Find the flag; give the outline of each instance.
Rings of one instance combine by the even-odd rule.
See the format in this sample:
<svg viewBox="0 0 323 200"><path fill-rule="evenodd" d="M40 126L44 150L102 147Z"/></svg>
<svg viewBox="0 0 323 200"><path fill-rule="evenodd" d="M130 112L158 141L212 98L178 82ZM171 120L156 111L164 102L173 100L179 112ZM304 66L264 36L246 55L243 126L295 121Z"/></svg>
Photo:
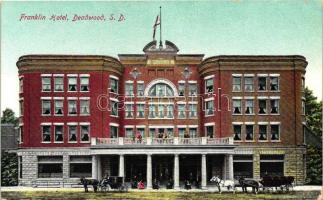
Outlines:
<svg viewBox="0 0 323 200"><path fill-rule="evenodd" d="M160 25L160 17L161 16L157 15L154 26L153 27L154 31L153 29L153 40L155 40L155 36L156 30L158 25Z"/></svg>

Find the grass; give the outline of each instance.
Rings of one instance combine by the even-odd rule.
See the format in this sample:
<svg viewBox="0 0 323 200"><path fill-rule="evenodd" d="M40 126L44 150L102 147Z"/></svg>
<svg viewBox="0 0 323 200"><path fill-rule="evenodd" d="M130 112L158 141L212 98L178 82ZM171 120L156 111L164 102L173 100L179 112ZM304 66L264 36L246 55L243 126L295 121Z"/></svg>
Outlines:
<svg viewBox="0 0 323 200"><path fill-rule="evenodd" d="M197 200L222 199L248 200L251 199L275 199L279 200L290 199L316 199L319 193L318 191L298 192L293 191L288 193L263 193L255 194L247 193L249 194L239 193L234 194L230 193L224 193L220 194L216 192L164 192L160 191L158 192L132 191L123 193L115 192L110 192L104 193L102 192L94 193L91 191L88 193L77 191L12 191L2 192L2 199L6 199L10 200L17 199L38 199L36 200L45 199L57 200L64 199L80 200L103 199L134 199L147 200L145 199L162 200L179 199L188 200L199 199Z"/></svg>

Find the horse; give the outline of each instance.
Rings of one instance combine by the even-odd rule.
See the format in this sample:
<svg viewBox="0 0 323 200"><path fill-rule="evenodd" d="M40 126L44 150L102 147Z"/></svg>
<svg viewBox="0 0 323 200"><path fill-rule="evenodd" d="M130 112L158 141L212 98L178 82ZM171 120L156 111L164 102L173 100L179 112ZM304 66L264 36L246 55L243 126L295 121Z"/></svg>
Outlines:
<svg viewBox="0 0 323 200"><path fill-rule="evenodd" d="M245 180L244 178L240 178L239 180L239 184L241 185L243 192L246 192L247 194L247 187L252 187L252 192L256 194L258 193L259 189L260 185L261 187L260 183L254 180Z"/></svg>
<svg viewBox="0 0 323 200"><path fill-rule="evenodd" d="M85 192L88 192L88 185L92 185L95 193L96 192L97 192L99 181L95 179L86 179L85 177L81 177L80 179L81 183L79 184L82 184L84 188Z"/></svg>
<svg viewBox="0 0 323 200"><path fill-rule="evenodd" d="M233 180L222 180L218 177L214 176L210 179L210 181L215 183L218 188L219 192L222 193L221 189L221 185L223 187L227 187L228 190L231 190L231 188L233 189L233 193L235 193L235 181Z"/></svg>

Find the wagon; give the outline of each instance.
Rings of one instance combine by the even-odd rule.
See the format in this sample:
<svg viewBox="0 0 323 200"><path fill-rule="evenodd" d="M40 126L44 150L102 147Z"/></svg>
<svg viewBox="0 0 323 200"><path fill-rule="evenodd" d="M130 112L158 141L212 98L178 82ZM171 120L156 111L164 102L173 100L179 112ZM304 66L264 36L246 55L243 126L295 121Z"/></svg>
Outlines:
<svg viewBox="0 0 323 200"><path fill-rule="evenodd" d="M271 189L273 190L275 187L276 191L279 187L282 192L285 188L287 192L288 191L293 188L294 177L290 176L272 176L274 177L269 176L264 176L260 182L262 184L263 188L263 190L268 189L268 190Z"/></svg>
<svg viewBox="0 0 323 200"><path fill-rule="evenodd" d="M116 176L111 176L109 177L104 179L100 181L99 188L100 186L100 190L105 192L111 190L117 190L121 192L128 191L128 187L125 183L124 181L124 177Z"/></svg>

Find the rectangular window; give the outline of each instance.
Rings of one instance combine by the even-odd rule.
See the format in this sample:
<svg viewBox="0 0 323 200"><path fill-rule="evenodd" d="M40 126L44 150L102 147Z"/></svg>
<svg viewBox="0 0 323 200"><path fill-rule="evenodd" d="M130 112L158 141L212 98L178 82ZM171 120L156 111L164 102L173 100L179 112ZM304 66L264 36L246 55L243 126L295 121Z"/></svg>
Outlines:
<svg viewBox="0 0 323 200"><path fill-rule="evenodd" d="M117 138L118 136L118 127L116 126L110 126L110 137L113 138Z"/></svg>
<svg viewBox="0 0 323 200"><path fill-rule="evenodd" d="M20 78L19 81L19 93L22 93L23 91L23 78Z"/></svg>
<svg viewBox="0 0 323 200"><path fill-rule="evenodd" d="M250 99L246 100L245 101L245 114L254 114L254 100Z"/></svg>
<svg viewBox="0 0 323 200"><path fill-rule="evenodd" d="M179 91L179 96L184 96L185 94L185 83L179 83L179 87L178 85Z"/></svg>
<svg viewBox="0 0 323 200"><path fill-rule="evenodd" d="M254 125L247 125L245 126L246 128L246 136L245 140L248 141L253 141L254 139L253 135L254 137Z"/></svg>
<svg viewBox="0 0 323 200"><path fill-rule="evenodd" d="M126 83L125 86L125 90L126 96L133 96L134 94L133 87L133 83Z"/></svg>
<svg viewBox="0 0 323 200"><path fill-rule="evenodd" d="M233 77L233 91L241 91L241 77Z"/></svg>
<svg viewBox="0 0 323 200"><path fill-rule="evenodd" d="M90 126L88 125L81 125L80 128L80 132L81 142L89 142L90 140Z"/></svg>
<svg viewBox="0 0 323 200"><path fill-rule="evenodd" d="M279 177L284 175L284 155L276 155L265 154L261 155L260 156L260 178L268 176L275 177Z"/></svg>
<svg viewBox="0 0 323 200"><path fill-rule="evenodd" d="M253 77L244 77L244 90L248 92L253 91Z"/></svg>
<svg viewBox="0 0 323 200"><path fill-rule="evenodd" d="M233 114L241 114L241 100L239 99L233 99Z"/></svg>
<svg viewBox="0 0 323 200"><path fill-rule="evenodd" d="M197 137L197 128L189 128L189 132L190 138L194 138Z"/></svg>
<svg viewBox="0 0 323 200"><path fill-rule="evenodd" d="M173 128L167 128L167 137L173 137L174 136L174 132Z"/></svg>
<svg viewBox="0 0 323 200"><path fill-rule="evenodd" d="M19 109L20 114L19 112L20 116L23 116L24 114L24 101L22 100L19 101L19 105L20 111Z"/></svg>
<svg viewBox="0 0 323 200"><path fill-rule="evenodd" d="M164 105L158 105L158 118L164 118L164 111L165 113Z"/></svg>
<svg viewBox="0 0 323 200"><path fill-rule="evenodd" d="M85 92L89 91L89 77L81 77L80 80L80 87L81 85L80 91Z"/></svg>
<svg viewBox="0 0 323 200"><path fill-rule="evenodd" d="M182 119L186 118L185 105L186 104L178 104L178 118L180 119Z"/></svg>
<svg viewBox="0 0 323 200"><path fill-rule="evenodd" d="M267 108L266 110L267 106L266 100L262 99L261 99L259 100L258 101L259 109L258 113L261 114L266 114L267 112Z"/></svg>
<svg viewBox="0 0 323 200"><path fill-rule="evenodd" d="M197 96L197 84L195 83L189 83L189 96Z"/></svg>
<svg viewBox="0 0 323 200"><path fill-rule="evenodd" d="M134 116L134 108L133 104L125 104L125 110L126 116L124 117L129 118L133 118Z"/></svg>
<svg viewBox="0 0 323 200"><path fill-rule="evenodd" d="M239 141L241 140L241 125L233 125L234 136L234 140Z"/></svg>
<svg viewBox="0 0 323 200"><path fill-rule="evenodd" d="M155 137L156 135L156 129L154 128L149 128L149 136L151 137Z"/></svg>
<svg viewBox="0 0 323 200"><path fill-rule="evenodd" d="M55 125L55 142L63 142L63 125Z"/></svg>
<svg viewBox="0 0 323 200"><path fill-rule="evenodd" d="M301 89L304 90L305 88L305 78L303 76L301 79Z"/></svg>
<svg viewBox="0 0 323 200"><path fill-rule="evenodd" d="M156 106L154 105L149 105L149 118L155 118L156 112Z"/></svg>
<svg viewBox="0 0 323 200"><path fill-rule="evenodd" d="M24 137L23 126L19 126L19 143L23 143Z"/></svg>
<svg viewBox="0 0 323 200"><path fill-rule="evenodd" d="M270 90L273 91L278 91L279 89L279 77L270 77Z"/></svg>
<svg viewBox="0 0 323 200"><path fill-rule="evenodd" d="M110 100L110 105L111 115L114 116L118 116L118 102Z"/></svg>
<svg viewBox="0 0 323 200"><path fill-rule="evenodd" d="M75 77L68 77L68 91L77 91L77 78Z"/></svg>
<svg viewBox="0 0 323 200"><path fill-rule="evenodd" d="M266 77L258 77L258 90L261 91L265 91L266 89Z"/></svg>
<svg viewBox="0 0 323 200"><path fill-rule="evenodd" d="M68 141L71 142L76 142L77 140L77 126L75 125L72 125L68 126L68 139L69 137Z"/></svg>
<svg viewBox="0 0 323 200"><path fill-rule="evenodd" d="M134 138L134 132L133 128L126 128L125 131L127 139L128 138Z"/></svg>
<svg viewBox="0 0 323 200"><path fill-rule="evenodd" d="M271 114L278 114L279 112L279 99L272 99L274 100L270 100L271 110Z"/></svg>
<svg viewBox="0 0 323 200"><path fill-rule="evenodd" d="M174 118L174 105L167 105L167 118Z"/></svg>
<svg viewBox="0 0 323 200"><path fill-rule="evenodd" d="M270 125L271 129L271 140L274 141L280 140L280 129L279 125Z"/></svg>
<svg viewBox="0 0 323 200"><path fill-rule="evenodd" d="M55 77L54 82L55 87L55 91L62 92L60 91L64 91L64 84L63 80L64 81L63 77Z"/></svg>
<svg viewBox="0 0 323 200"><path fill-rule="evenodd" d="M62 116L63 114L63 100L55 100L55 115Z"/></svg>
<svg viewBox="0 0 323 200"><path fill-rule="evenodd" d="M70 167L70 178L81 178L79 177L91 178L92 176L92 160L91 156L70 156Z"/></svg>
<svg viewBox="0 0 323 200"><path fill-rule="evenodd" d="M197 104L189 104L189 117L192 118L197 118Z"/></svg>
<svg viewBox="0 0 323 200"><path fill-rule="evenodd" d="M42 142L51 142L51 126L47 125L43 125L45 126L42 126Z"/></svg>
<svg viewBox="0 0 323 200"><path fill-rule="evenodd" d="M211 101L206 101L205 104L205 115L208 116L213 115L214 113L214 100L209 100Z"/></svg>
<svg viewBox="0 0 323 200"><path fill-rule="evenodd" d="M206 132L207 137L212 138L213 138L214 132L214 126L213 125L211 126L205 126Z"/></svg>
<svg viewBox="0 0 323 200"><path fill-rule="evenodd" d="M38 168L37 166L38 172L38 178L62 178L63 176L63 157L61 156L38 156Z"/></svg>
<svg viewBox="0 0 323 200"><path fill-rule="evenodd" d="M42 77L42 90L43 92L47 92L51 91L51 78L49 77Z"/></svg>
<svg viewBox="0 0 323 200"><path fill-rule="evenodd" d="M51 113L51 101L49 100L42 100L42 115L50 115Z"/></svg>
<svg viewBox="0 0 323 200"><path fill-rule="evenodd" d="M110 80L110 91L114 93L118 93L118 80L113 78L108 79Z"/></svg>
<svg viewBox="0 0 323 200"><path fill-rule="evenodd" d="M179 137L183 138L186 131L186 128L178 128L178 131Z"/></svg>
<svg viewBox="0 0 323 200"><path fill-rule="evenodd" d="M144 104L137 104L137 118L144 118L145 117L144 112Z"/></svg>
<svg viewBox="0 0 323 200"><path fill-rule="evenodd" d="M139 133L143 139L144 135L145 137L145 128L137 128L137 133Z"/></svg>
<svg viewBox="0 0 323 200"><path fill-rule="evenodd" d="M267 140L267 125L259 125L259 140L262 141Z"/></svg>
<svg viewBox="0 0 323 200"><path fill-rule="evenodd" d="M89 100L80 100L80 114L83 115L89 115L90 113L90 107L89 109L90 104Z"/></svg>
<svg viewBox="0 0 323 200"><path fill-rule="evenodd" d="M141 96L140 97L144 96L144 83L137 83L137 96Z"/></svg>
<svg viewBox="0 0 323 200"><path fill-rule="evenodd" d="M76 115L77 113L77 104L76 106L77 102L76 100L68 100L68 114L71 115Z"/></svg>
<svg viewBox="0 0 323 200"><path fill-rule="evenodd" d="M301 104L302 108L302 115L305 115L306 113L306 107L305 100L302 100L302 106Z"/></svg>
<svg viewBox="0 0 323 200"><path fill-rule="evenodd" d="M213 78L209 78L211 79L206 79L205 82L205 90L206 92L204 93L212 93L214 90L214 83Z"/></svg>

